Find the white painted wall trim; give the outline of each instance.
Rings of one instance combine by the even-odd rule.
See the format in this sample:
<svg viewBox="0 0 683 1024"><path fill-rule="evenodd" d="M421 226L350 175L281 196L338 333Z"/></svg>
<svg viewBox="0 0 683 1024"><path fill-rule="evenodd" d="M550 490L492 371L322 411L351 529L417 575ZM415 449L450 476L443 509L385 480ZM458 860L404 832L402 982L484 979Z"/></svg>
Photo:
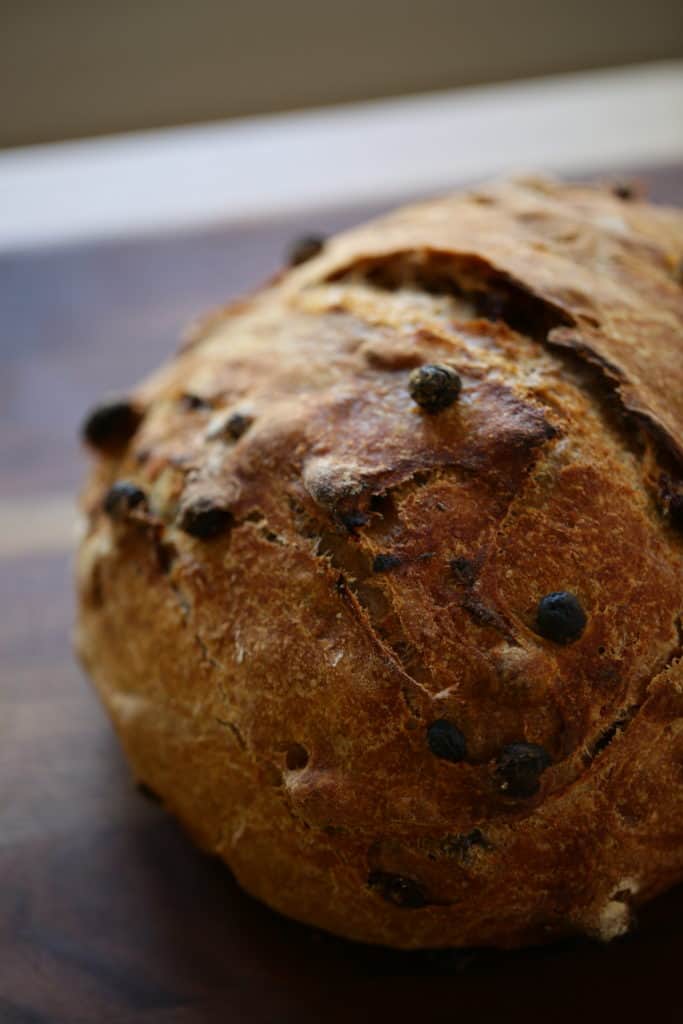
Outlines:
<svg viewBox="0 0 683 1024"><path fill-rule="evenodd" d="M303 209L368 201L454 186L463 181L521 170L575 172L603 166L659 164L683 159L683 63L678 61L636 66L295 113L26 148L0 152L0 250L167 230L291 213Z"/></svg>

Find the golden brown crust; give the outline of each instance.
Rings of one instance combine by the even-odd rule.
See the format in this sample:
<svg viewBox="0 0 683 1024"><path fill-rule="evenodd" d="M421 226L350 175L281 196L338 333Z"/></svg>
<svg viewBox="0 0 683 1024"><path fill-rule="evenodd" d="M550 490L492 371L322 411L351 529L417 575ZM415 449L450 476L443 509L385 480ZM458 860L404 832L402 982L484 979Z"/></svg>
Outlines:
<svg viewBox="0 0 683 1024"><path fill-rule="evenodd" d="M224 857L244 887L285 913L356 939L399 946L516 945L582 930L609 938L627 929L632 907L683 876L683 797L682 540L666 516L683 454L682 290L673 273L683 254L682 214L616 198L604 191L536 182L507 184L410 208L330 242L321 255L205 325L175 361L142 386L135 398L145 418L122 455L100 458L83 497L90 524L79 558L79 651L98 687L138 778L157 791L203 846ZM463 380L460 396L442 412L427 414L410 398L410 372L420 364L446 364ZM557 590L576 595L588 620L578 640L561 644L538 634L538 601ZM551 765L539 773L537 791L515 793L501 769L503 749L520 742L541 748ZM456 725L467 751L457 763L435 754L427 729L441 719ZM102 511L103 495L117 479L135 485L125 496Z"/></svg>

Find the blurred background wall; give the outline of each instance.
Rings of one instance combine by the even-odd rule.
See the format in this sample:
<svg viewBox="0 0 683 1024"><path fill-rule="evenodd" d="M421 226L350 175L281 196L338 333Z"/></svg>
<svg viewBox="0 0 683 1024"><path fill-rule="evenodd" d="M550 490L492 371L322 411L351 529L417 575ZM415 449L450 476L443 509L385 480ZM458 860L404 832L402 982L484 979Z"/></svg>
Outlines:
<svg viewBox="0 0 683 1024"><path fill-rule="evenodd" d="M683 1L674 0L409 0L253 0L239 3L213 0L0 0L0 147L365 99L683 55Z"/></svg>

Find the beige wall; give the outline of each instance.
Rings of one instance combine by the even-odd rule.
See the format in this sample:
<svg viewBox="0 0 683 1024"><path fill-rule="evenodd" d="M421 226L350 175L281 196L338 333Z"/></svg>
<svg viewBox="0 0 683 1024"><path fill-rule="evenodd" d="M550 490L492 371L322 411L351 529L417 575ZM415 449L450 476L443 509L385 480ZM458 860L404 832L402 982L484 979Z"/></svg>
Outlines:
<svg viewBox="0 0 683 1024"><path fill-rule="evenodd" d="M236 3L201 0L0 0L0 146L159 126L300 107L680 55L683 51L683 2L679 0L483 0L290 0L258 0Z"/></svg>

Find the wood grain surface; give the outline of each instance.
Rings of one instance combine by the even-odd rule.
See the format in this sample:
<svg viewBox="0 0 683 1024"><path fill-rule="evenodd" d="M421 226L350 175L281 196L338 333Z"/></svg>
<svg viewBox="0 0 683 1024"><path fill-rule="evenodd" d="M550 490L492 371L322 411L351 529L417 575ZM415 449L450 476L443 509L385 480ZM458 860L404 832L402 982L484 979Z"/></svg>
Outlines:
<svg viewBox="0 0 683 1024"><path fill-rule="evenodd" d="M240 892L226 867L196 851L164 809L134 790L105 715L74 662L69 637L73 613L69 560L76 529L72 500L86 462L75 437L83 411L102 393L127 387L170 353L186 324L205 309L257 284L278 266L288 241L301 232L334 230L376 211L349 209L317 217L126 242L5 255L0 258L1 355L0 404L0 1024L178 1024L388 1020L503 1021L635 1020L650 1012L663 1022L683 1019L676 996L683 953L683 886L645 907L636 933L607 947L581 941L511 954L482 951L399 953L353 945L285 920ZM642 172L655 199L683 203L683 166Z"/></svg>

